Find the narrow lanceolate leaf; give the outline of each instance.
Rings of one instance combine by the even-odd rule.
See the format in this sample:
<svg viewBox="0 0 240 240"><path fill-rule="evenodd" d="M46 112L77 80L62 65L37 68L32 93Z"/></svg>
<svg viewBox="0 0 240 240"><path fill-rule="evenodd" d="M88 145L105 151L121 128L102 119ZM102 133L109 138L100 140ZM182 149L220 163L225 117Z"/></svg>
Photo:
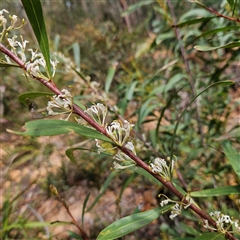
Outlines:
<svg viewBox="0 0 240 240"><path fill-rule="evenodd" d="M35 98L44 96L45 97L54 95L52 94L54 93L40 92L28 92L23 94L22 94L18 96L18 100L22 103L26 103L27 101L27 100L31 99L35 99Z"/></svg>
<svg viewBox="0 0 240 240"><path fill-rule="evenodd" d="M112 143L112 141L108 138L97 131L93 129L83 126L74 122L70 122L62 120L35 120L33 121L27 122L25 125L26 130L25 132L21 132L9 130L8 131L19 135L28 136L50 136L69 133L69 132L73 132L80 135L90 138L97 139L105 141Z"/></svg>
<svg viewBox="0 0 240 240"><path fill-rule="evenodd" d="M230 141L226 141L224 142L223 143L223 149L226 156L228 160L232 166L234 170L240 179L240 155L235 148L232 147Z"/></svg>
<svg viewBox="0 0 240 240"><path fill-rule="evenodd" d="M134 12L139 8L145 5L148 5L154 2L154 0L149 0L147 1L141 1L129 6L127 10L122 13L121 16L124 17Z"/></svg>
<svg viewBox="0 0 240 240"><path fill-rule="evenodd" d="M51 73L50 56L48 39L45 25L44 20L41 3L40 0L21 0L26 13L33 30L41 51L46 62L47 72L49 77L51 77Z"/></svg>
<svg viewBox="0 0 240 240"><path fill-rule="evenodd" d="M147 211L130 215L130 216L125 217L113 223L103 230L100 233L97 238L97 240L107 240L116 239L136 230L148 224L159 217L161 215L165 212L172 207L172 205L168 205L160 208L157 208Z"/></svg>
<svg viewBox="0 0 240 240"><path fill-rule="evenodd" d="M115 63L108 69L108 73L106 78L105 87L105 92L108 93L109 93L110 87L114 77L116 70L117 64L118 64L117 62Z"/></svg>
<svg viewBox="0 0 240 240"><path fill-rule="evenodd" d="M191 192L191 196L194 197L207 197L220 196L234 194L240 194L240 185L235 185L237 186L230 186L215 188L203 190L199 191Z"/></svg>
<svg viewBox="0 0 240 240"><path fill-rule="evenodd" d="M67 157L73 162L76 163L76 161L74 155L74 151L79 150L83 150L87 151L91 152L89 151L94 152L98 152L91 149L80 147L77 148L71 148L67 149L65 153L66 153Z"/></svg>
<svg viewBox="0 0 240 240"><path fill-rule="evenodd" d="M200 236L194 239L197 240L224 240L226 239L224 234L215 232L210 232L212 233L205 233Z"/></svg>
<svg viewBox="0 0 240 240"><path fill-rule="evenodd" d="M12 63L8 63L1 60L0 61L0 67L15 67L20 68L20 66L16 64Z"/></svg>
<svg viewBox="0 0 240 240"><path fill-rule="evenodd" d="M227 44L215 47L207 46L202 46L198 45L194 46L195 49L199 51L210 51L219 49L224 48L229 48L240 47L240 41L234 41L236 42L231 42Z"/></svg>

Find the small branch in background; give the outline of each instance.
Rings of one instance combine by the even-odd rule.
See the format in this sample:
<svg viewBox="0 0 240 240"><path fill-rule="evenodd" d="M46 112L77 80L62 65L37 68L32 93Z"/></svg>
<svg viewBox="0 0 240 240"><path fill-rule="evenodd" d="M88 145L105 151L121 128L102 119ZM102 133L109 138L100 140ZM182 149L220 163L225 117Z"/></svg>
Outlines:
<svg viewBox="0 0 240 240"><path fill-rule="evenodd" d="M196 94L193 77L190 69L188 60L186 52L183 44L182 41L181 35L178 27L174 28L174 29L176 36L179 41L180 45L180 48L182 56L186 70L188 77L190 85L192 91L192 95L195 96ZM205 147L204 136L202 129L202 124L200 118L200 114L198 102L195 102L196 110L196 117L198 125L198 132L200 133L201 139L202 146ZM173 23L176 27L177 23L176 16L171 2L170 0L167 0L167 3L170 10L172 17Z"/></svg>
<svg viewBox="0 0 240 240"><path fill-rule="evenodd" d="M65 201L65 200L61 198L55 186L51 184L49 187L51 192L56 196L63 205L66 210L68 214L71 218L72 219L72 223L77 227L81 234L84 240L88 240L88 238L86 234L83 230L79 225L71 213L69 209L69 207Z"/></svg>
<svg viewBox="0 0 240 240"><path fill-rule="evenodd" d="M191 2L195 3L200 6L207 10L208 11L219 17L224 18L231 21L238 22L240 23L240 18L235 18L224 15L214 10L213 9L206 6L197 1L193 0L195 1L192 0ZM175 23L174 24L175 26Z"/></svg>
<svg viewBox="0 0 240 240"><path fill-rule="evenodd" d="M132 31L131 21L130 20L129 15L128 15L124 17L127 27L129 33L133 32ZM123 7L123 8L125 12L128 8L127 3L125 0L120 0L121 3Z"/></svg>

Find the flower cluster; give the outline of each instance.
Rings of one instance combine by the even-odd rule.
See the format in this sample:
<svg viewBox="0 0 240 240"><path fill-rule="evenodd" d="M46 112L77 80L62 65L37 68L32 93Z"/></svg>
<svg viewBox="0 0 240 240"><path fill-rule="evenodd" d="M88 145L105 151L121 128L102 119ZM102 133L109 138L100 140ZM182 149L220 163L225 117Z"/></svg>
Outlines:
<svg viewBox="0 0 240 240"><path fill-rule="evenodd" d="M26 40L23 40L23 38L20 34L20 41L17 41L18 36L15 35L11 38L6 38L8 43L8 45L12 53L13 53L17 56L25 63L26 75L28 75L31 77L37 77L42 78L49 81L49 77L53 78L55 74L58 62L56 59L54 60L51 59L50 62L53 71L52 72L51 76L46 77L43 73L42 74L41 68L46 72L47 72L46 63L44 58L42 54L37 51L38 50L34 51L31 49L26 49L26 45L30 42ZM18 29L22 27L24 22L22 19L22 23L19 27L15 27L15 26L18 19L17 15L9 16L11 23L9 27L7 27L7 20L4 16L3 14L8 12L8 11L4 9L0 11L0 26L2 26L2 30L0 34L0 42L2 42L3 37L8 35L8 32L14 29ZM26 50L31 53L31 58L28 62L27 60L27 55ZM12 64L10 63L12 63L10 59L7 55L5 55L6 63Z"/></svg>
<svg viewBox="0 0 240 240"><path fill-rule="evenodd" d="M102 126L105 126L106 124L106 119L108 110L107 107L100 103L98 103L91 106L91 107L83 111L86 113L97 123ZM90 127L92 127L84 119L80 118L76 118L76 121L80 124Z"/></svg>
<svg viewBox="0 0 240 240"><path fill-rule="evenodd" d="M124 146L131 151L136 155L136 151L134 146L132 142L128 141L129 139L132 128L134 125L125 120L124 122L116 120L112 122L110 126L107 125L106 120L108 110L107 107L100 103L98 103L93 105L89 108L83 111L86 113L97 123L105 128L108 135L116 144L120 146ZM112 145L113 144L105 143L96 139L95 138L97 149L98 147L98 153L104 153L113 155L115 160L113 164L115 169L119 170L127 168L135 165L135 161L134 161L128 156L120 150L117 151L117 147ZM76 121L80 124L91 127L84 119L80 118L76 118Z"/></svg>
<svg viewBox="0 0 240 240"><path fill-rule="evenodd" d="M26 70L28 74L32 77L38 77L48 80L50 79L43 74L42 73L41 68L42 68L46 70L46 62L42 54L37 51L38 50L34 51L31 49L29 49L27 50L31 52L31 59L27 62L25 64ZM56 69L58 63L57 59L54 60L50 59L50 63L52 67L53 71L51 77L52 79L55 75ZM24 57L24 53L23 50L21 55L26 59L25 55Z"/></svg>
<svg viewBox="0 0 240 240"><path fill-rule="evenodd" d="M67 121L71 115L73 110L72 108L73 102L73 98L71 94L68 90L64 89L62 90L62 94L57 95L59 96L54 95L51 99L53 101L49 101L46 109L47 109L49 115L55 115L68 113L69 114L67 118L63 120L65 120ZM54 111L57 109L61 109L61 111Z"/></svg>
<svg viewBox="0 0 240 240"><path fill-rule="evenodd" d="M237 221L233 221L230 216L222 214L220 211L214 211L216 212L211 212L210 215L216 223L217 227L217 229L209 225L208 220L204 219L204 227L213 230L215 230L224 234L228 231L229 231L230 228L234 226L236 230L236 231L240 233L240 226L239 226Z"/></svg>
<svg viewBox="0 0 240 240"><path fill-rule="evenodd" d="M17 27L15 26L18 18L16 15L9 16L9 18L11 21L10 25L11 26L7 27L7 20L4 16L4 13L9 13L6 9L2 9L1 11L0 9L0 28L2 25L2 30L0 34L0 41L1 43L3 38L10 30L17 29L18 29L22 27L24 23L24 20L22 20L22 24L21 25Z"/></svg>
<svg viewBox="0 0 240 240"><path fill-rule="evenodd" d="M117 144L121 146L123 146L126 142L128 139L130 135L130 133L134 125L129 123L126 119L124 122L123 122L116 120L112 122L111 125L106 128L106 130L110 138Z"/></svg>
<svg viewBox="0 0 240 240"><path fill-rule="evenodd" d="M120 170L128 168L136 165L135 161L134 161L128 156L120 150L118 150L117 154L112 158L118 161L117 163L115 160L113 164L115 169ZM125 146L125 147L131 151L136 155L136 151L134 146L132 142L127 142ZM121 163L118 163L119 162Z"/></svg>
<svg viewBox="0 0 240 240"><path fill-rule="evenodd" d="M156 158L152 161L154 162L150 164L150 167L153 173L158 174L163 177L166 181L170 181L171 179L171 174L173 170L174 166L174 160L171 161L171 166L168 166L165 160L161 158Z"/></svg>
<svg viewBox="0 0 240 240"><path fill-rule="evenodd" d="M167 199L162 200L160 204L161 208L162 207L170 203L174 203L176 204L172 207L171 208L171 213L169 217L170 219L174 219L177 216L181 214L182 208L183 206L185 210L187 208L193 203L194 203L193 199L191 198L190 193L187 193L187 194L183 199L181 202L179 202L169 199L166 195L162 194L158 195L160 196L158 197L163 196ZM187 202L187 204L185 203L184 202L185 199Z"/></svg>

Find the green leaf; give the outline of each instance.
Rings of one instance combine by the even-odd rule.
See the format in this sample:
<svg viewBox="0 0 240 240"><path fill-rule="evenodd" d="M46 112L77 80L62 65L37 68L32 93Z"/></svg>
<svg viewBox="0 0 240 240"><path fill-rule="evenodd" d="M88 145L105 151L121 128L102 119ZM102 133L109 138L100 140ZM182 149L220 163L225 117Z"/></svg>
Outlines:
<svg viewBox="0 0 240 240"><path fill-rule="evenodd" d="M51 96L55 94L48 92L50 93L46 92L28 92L23 94L22 94L18 96L18 100L22 103L26 103L27 101L27 99L34 99L38 97L45 96Z"/></svg>
<svg viewBox="0 0 240 240"><path fill-rule="evenodd" d="M26 228L39 228L47 226L51 226L51 223L49 222L32 222L28 221L30 222L19 222L11 224L6 227L7 230L10 230L16 228L21 228L19 229Z"/></svg>
<svg viewBox="0 0 240 240"><path fill-rule="evenodd" d="M35 136L33 137L42 136L50 136L72 132L90 138L102 140L108 142L113 143L111 140L97 131L87 127L81 125L74 122L70 122L62 120L36 120L28 122L25 125L26 130L25 132L21 132L9 130L8 131L19 135L28 136Z"/></svg>
<svg viewBox="0 0 240 240"><path fill-rule="evenodd" d="M161 33L156 37L156 41L155 39L157 45L158 45L163 41L167 39L170 39L174 37L174 35L175 37L174 32L170 31L172 32L162 33Z"/></svg>
<svg viewBox="0 0 240 240"><path fill-rule="evenodd" d="M190 20L183 22L179 23L176 25L173 26L175 27L182 27L191 25L196 24L201 22L205 22L210 20L214 18L215 17L205 17L201 18Z"/></svg>
<svg viewBox="0 0 240 240"><path fill-rule="evenodd" d="M190 9L192 10L188 11L181 16L179 20L179 22L180 22L186 19L192 18L196 19L196 16L201 16L202 18L206 18L211 17L211 13L208 11L204 9L200 8L196 8L194 9Z"/></svg>
<svg viewBox="0 0 240 240"><path fill-rule="evenodd" d="M162 183L154 177L148 172L142 168L137 167L133 169L133 171L139 174L144 176L144 177L150 181L154 182L154 184L156 184L158 186L162 186Z"/></svg>
<svg viewBox="0 0 240 240"><path fill-rule="evenodd" d="M139 127L145 119L152 111L153 109L157 107L157 105L155 104L151 104L151 100L152 102L155 98L156 97L152 97L150 98L142 104L140 108L139 113L138 121L136 127Z"/></svg>
<svg viewBox="0 0 240 240"><path fill-rule="evenodd" d="M109 240L118 238L126 235L127 234L132 232L148 224L159 217L161 215L165 212L172 207L172 205L168 205L163 207L157 208L147 211L130 215L130 216L125 217L117 221L116 221L100 232L100 233L97 238L97 240Z"/></svg>
<svg viewBox="0 0 240 240"><path fill-rule="evenodd" d="M225 48L229 48L240 47L240 41L234 41L236 42L231 42L221 46L215 47L206 46L202 46L198 45L194 46L195 49L199 51L209 51Z"/></svg>
<svg viewBox="0 0 240 240"><path fill-rule="evenodd" d="M193 227L186 224L182 222L181 223L180 221L179 226L185 233L192 235L197 236L201 235L199 231L198 231Z"/></svg>
<svg viewBox="0 0 240 240"><path fill-rule="evenodd" d="M84 201L82 209L82 227L84 223L84 218L86 206L90 196L90 191L86 196L84 200Z"/></svg>
<svg viewBox="0 0 240 240"><path fill-rule="evenodd" d="M93 152L98 152L91 149L79 147L76 148L70 148L65 151L67 152L65 152L67 156L72 162L76 163L74 156L74 154L73 154L75 150L85 150Z"/></svg>
<svg viewBox="0 0 240 240"><path fill-rule="evenodd" d="M235 3L235 1L233 0L227 0L228 3L233 10Z"/></svg>
<svg viewBox="0 0 240 240"><path fill-rule="evenodd" d="M230 141L226 141L224 142L223 143L223 149L226 156L232 166L234 170L240 179L240 155L235 148L232 147Z"/></svg>
<svg viewBox="0 0 240 240"><path fill-rule="evenodd" d="M112 82L114 76L116 71L117 63L115 63L108 69L108 73L106 78L105 87L105 92L108 93Z"/></svg>
<svg viewBox="0 0 240 240"><path fill-rule="evenodd" d="M145 1L140 1L134 4L129 6L127 10L122 13L121 16L124 17L132 13L138 9L139 8L145 5L148 5L156 1L154 0L149 0Z"/></svg>
<svg viewBox="0 0 240 240"><path fill-rule="evenodd" d="M20 66L16 64L12 63L8 63L4 61L0 60L0 67L15 67L20 68Z"/></svg>
<svg viewBox="0 0 240 240"><path fill-rule="evenodd" d="M74 239L84 240L83 239L83 238L74 232L69 230L68 231L69 238L70 237Z"/></svg>
<svg viewBox="0 0 240 240"><path fill-rule="evenodd" d="M196 238L189 237L186 237L182 238L174 238L174 240L196 240Z"/></svg>
<svg viewBox="0 0 240 240"><path fill-rule="evenodd" d="M202 94L210 88L217 85L229 85L235 83L232 81L226 80L228 81L222 81L214 83L210 85L203 90L195 96L185 108L180 115L178 119L176 125L175 123L174 132L171 140L170 151L170 159L174 158L173 157L173 150L175 139L179 124L182 118L186 112L189 106Z"/></svg>
<svg viewBox="0 0 240 240"><path fill-rule="evenodd" d="M212 232L211 233L207 233L203 234L200 236L194 239L197 240L225 240L225 235L220 233Z"/></svg>
<svg viewBox="0 0 240 240"><path fill-rule="evenodd" d="M194 197L207 197L220 196L234 194L240 194L240 185L235 185L237 186L228 186L216 188L209 189L198 191L191 192L191 196Z"/></svg>
<svg viewBox="0 0 240 240"><path fill-rule="evenodd" d="M33 30L39 45L41 51L46 62L47 72L49 78L51 78L51 72L50 55L48 39L42 10L41 1L39 0L21 0L28 18Z"/></svg>
<svg viewBox="0 0 240 240"><path fill-rule="evenodd" d="M177 86L176 85L180 80L182 84L186 84L184 83L184 79L188 79L187 78L186 74L180 73L178 73L174 75L168 82L165 86L164 91L165 92L167 92L173 88Z"/></svg>
<svg viewBox="0 0 240 240"><path fill-rule="evenodd" d="M215 29L205 32L198 36L196 37L198 38L203 37L214 34L220 32L222 32L232 30L239 30L240 28L240 26L226 26L228 27L224 27Z"/></svg>
<svg viewBox="0 0 240 240"><path fill-rule="evenodd" d="M126 92L125 97L128 101L132 100L133 96L136 86L138 83L138 81L135 81L130 84L129 88L126 89Z"/></svg>
<svg viewBox="0 0 240 240"><path fill-rule="evenodd" d="M80 60L81 54L80 55L81 51L80 53L80 47L79 43L76 42L72 45L74 57L75 63L78 69L80 70L80 66L81 58Z"/></svg>

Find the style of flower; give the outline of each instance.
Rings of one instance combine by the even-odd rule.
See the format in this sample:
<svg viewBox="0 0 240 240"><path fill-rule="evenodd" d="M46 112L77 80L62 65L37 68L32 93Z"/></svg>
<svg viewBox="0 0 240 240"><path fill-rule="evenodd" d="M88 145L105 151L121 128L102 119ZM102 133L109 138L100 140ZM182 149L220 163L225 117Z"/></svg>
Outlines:
<svg viewBox="0 0 240 240"><path fill-rule="evenodd" d="M49 115L55 115L69 113L68 117L65 119L63 119L67 121L71 115L73 110L72 108L73 102L73 98L71 94L68 90L64 89L61 92L63 93L56 96L55 94L51 99L53 101L49 101L46 109L47 109ZM61 109L63 111L54 111L57 109Z"/></svg>
<svg viewBox="0 0 240 240"><path fill-rule="evenodd" d="M121 121L116 120L112 122L111 125L106 128L106 130L110 138L117 144L121 146L123 146L126 142L128 139L130 135L131 130L134 125L129 123L127 120Z"/></svg>
<svg viewBox="0 0 240 240"><path fill-rule="evenodd" d="M174 160L172 160L171 166L168 166L165 160L161 158L156 158L152 161L154 162L150 164L150 167L153 173L158 174L163 177L166 181L170 181L171 177L171 174L173 170L174 164Z"/></svg>

